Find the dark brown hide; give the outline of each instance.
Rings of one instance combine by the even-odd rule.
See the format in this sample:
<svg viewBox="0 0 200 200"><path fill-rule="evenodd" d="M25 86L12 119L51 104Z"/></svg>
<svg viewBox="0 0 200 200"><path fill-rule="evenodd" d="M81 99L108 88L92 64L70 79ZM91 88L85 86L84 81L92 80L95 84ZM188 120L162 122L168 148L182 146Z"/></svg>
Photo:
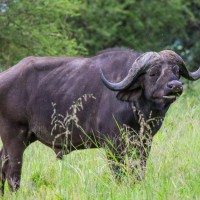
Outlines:
<svg viewBox="0 0 200 200"><path fill-rule="evenodd" d="M153 52L141 54L128 50L109 50L91 58L71 57L29 57L22 60L16 65L0 74L0 135L3 143L3 147L1 151L1 157L2 175L1 174L2 183L1 190L3 194L5 180L7 179L11 190L19 189L23 154L27 146L37 140L54 149L58 158L62 158L62 154L77 149L83 149L87 147L105 147L108 138L117 147L121 142L121 136L115 120L122 126L124 124L134 129L136 134L141 132L141 115L145 122L151 118L159 118L163 119L170 105L182 91L182 84L179 80L181 74L191 80L199 79L199 74L198 70L195 74L190 74L185 67L182 60L178 55L171 51L165 51L157 53ZM77 100L85 94L90 96L92 93L95 98L88 97L87 101L83 100L83 109L77 110L78 126L74 120L69 120L69 124L64 128L60 126L55 127L57 113L66 116L66 112L73 115L73 109L69 109ZM151 141L152 137L159 129L161 125L161 121L155 125L149 124L151 134L148 141ZM144 167L146 161L147 153L141 151L143 156L141 162ZM110 148L117 157L123 153ZM65 132L67 127L70 132L70 136L66 138ZM125 79L122 87L115 84ZM114 92L109 89L114 83ZM100 79L100 70L102 70L105 76L101 73ZM82 130L82 129L88 134L86 135ZM136 70L138 74L135 76Z"/></svg>

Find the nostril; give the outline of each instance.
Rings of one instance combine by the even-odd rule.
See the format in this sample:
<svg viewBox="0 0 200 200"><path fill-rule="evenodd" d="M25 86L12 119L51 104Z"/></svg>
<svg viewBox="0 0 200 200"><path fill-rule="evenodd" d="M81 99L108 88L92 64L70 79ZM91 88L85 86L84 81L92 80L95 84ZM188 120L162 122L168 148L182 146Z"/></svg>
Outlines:
<svg viewBox="0 0 200 200"><path fill-rule="evenodd" d="M167 85L171 90L173 88L173 84L172 83L168 83Z"/></svg>

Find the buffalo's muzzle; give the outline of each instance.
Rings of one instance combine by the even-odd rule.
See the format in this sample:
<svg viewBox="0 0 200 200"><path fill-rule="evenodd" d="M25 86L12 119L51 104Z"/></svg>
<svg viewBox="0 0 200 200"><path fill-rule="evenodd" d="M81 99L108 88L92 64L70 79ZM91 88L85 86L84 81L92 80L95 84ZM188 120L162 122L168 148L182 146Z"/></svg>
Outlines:
<svg viewBox="0 0 200 200"><path fill-rule="evenodd" d="M180 82L176 80L172 80L174 81L170 81L167 85L167 86L170 90L170 93L175 95L178 96L182 94L183 90L183 84Z"/></svg>
<svg viewBox="0 0 200 200"><path fill-rule="evenodd" d="M183 83L180 82L176 80L172 80L174 81L170 81L167 85L167 91L168 91L166 95L165 95L162 97L168 101L166 102L170 102L168 103L175 101L177 96L180 96L182 94L183 90Z"/></svg>

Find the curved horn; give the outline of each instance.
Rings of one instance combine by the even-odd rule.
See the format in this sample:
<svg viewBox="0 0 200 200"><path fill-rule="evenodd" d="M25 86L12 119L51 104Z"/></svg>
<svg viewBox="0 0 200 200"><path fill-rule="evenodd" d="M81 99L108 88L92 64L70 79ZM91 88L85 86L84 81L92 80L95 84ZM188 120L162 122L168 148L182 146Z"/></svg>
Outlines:
<svg viewBox="0 0 200 200"><path fill-rule="evenodd" d="M183 62L182 61L182 65L178 66L180 67L180 73L184 78L194 81L199 79L200 77L200 66L199 69L197 71L193 72L189 72L187 68L186 67L185 63Z"/></svg>
<svg viewBox="0 0 200 200"><path fill-rule="evenodd" d="M120 82L116 83L112 83L107 80L104 75L101 69L100 71L100 75L101 79L106 87L110 89L111 90L116 91L120 91L128 88L131 84L131 83L135 81L139 76L140 75L146 71L149 66L149 61L151 61L151 62L156 59L156 57L158 54L154 52L147 52L136 59L135 61L132 65L130 70L129 71L127 76Z"/></svg>
<svg viewBox="0 0 200 200"><path fill-rule="evenodd" d="M184 78L194 81L200 78L200 67L197 71L193 72L189 72L184 61L183 60L179 55L174 52L170 50L165 50L160 52L161 55L167 56L168 59L173 60L179 65L180 75L182 75Z"/></svg>

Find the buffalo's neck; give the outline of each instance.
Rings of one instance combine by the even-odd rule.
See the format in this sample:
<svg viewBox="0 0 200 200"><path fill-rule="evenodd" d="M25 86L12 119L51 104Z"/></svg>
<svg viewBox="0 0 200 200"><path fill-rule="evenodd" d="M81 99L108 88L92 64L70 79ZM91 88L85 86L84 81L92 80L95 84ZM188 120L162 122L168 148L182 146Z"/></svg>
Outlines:
<svg viewBox="0 0 200 200"><path fill-rule="evenodd" d="M135 120L138 124L140 130L139 131L143 130L149 132L153 137L156 133L160 128L164 119L166 112L166 110L159 109L155 109L155 107L148 102L147 102L143 99L142 99L139 101L130 103L131 109L133 113ZM145 129L147 130L144 130Z"/></svg>

